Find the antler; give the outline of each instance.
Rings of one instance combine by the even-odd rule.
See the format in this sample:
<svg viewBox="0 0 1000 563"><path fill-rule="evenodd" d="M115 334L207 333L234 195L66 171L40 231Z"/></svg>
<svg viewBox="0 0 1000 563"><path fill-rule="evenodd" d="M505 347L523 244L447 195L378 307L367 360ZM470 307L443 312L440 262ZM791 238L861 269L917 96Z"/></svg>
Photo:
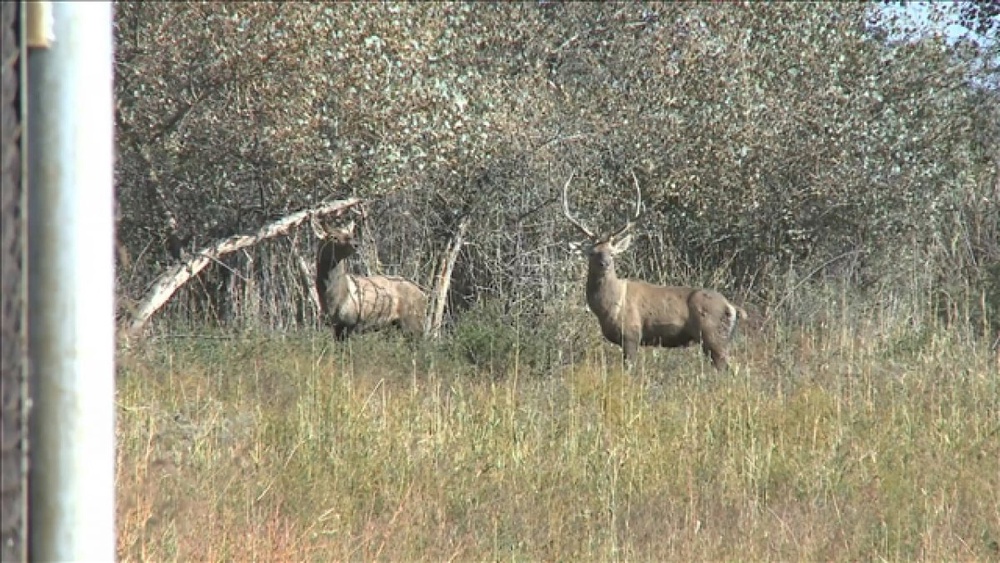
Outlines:
<svg viewBox="0 0 1000 563"><path fill-rule="evenodd" d="M314 213L310 218L310 222L314 233L318 239L322 240L327 238L327 234L326 230L323 226L318 220L316 215Z"/></svg>
<svg viewBox="0 0 1000 563"><path fill-rule="evenodd" d="M568 188L576 172L570 174L570 177L564 185L562 195L563 211L566 218L589 238L595 241L598 237L580 222L573 217L569 209L567 194Z"/></svg>
<svg viewBox="0 0 1000 563"><path fill-rule="evenodd" d="M634 216L621 228L610 236L609 239L614 239L628 231L637 223L642 214L642 200L641 191L638 180L634 172L632 172L633 179L637 197Z"/></svg>

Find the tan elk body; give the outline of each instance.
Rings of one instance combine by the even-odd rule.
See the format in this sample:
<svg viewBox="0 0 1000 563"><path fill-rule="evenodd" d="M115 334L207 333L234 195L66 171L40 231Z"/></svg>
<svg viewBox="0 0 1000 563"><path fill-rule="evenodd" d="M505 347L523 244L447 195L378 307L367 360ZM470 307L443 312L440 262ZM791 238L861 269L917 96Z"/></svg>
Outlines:
<svg viewBox="0 0 1000 563"><path fill-rule="evenodd" d="M624 362L631 366L637 355L639 346L684 347L698 341L717 369L727 369L730 343L739 318L746 319L746 312L728 301L722 294L708 289L662 286L643 281L619 278L615 271L614 256L628 249L632 236L627 234L641 214L641 193L636 179L637 204L634 217L623 227L608 236L598 236L573 217L569 209L567 194L572 175L563 187L563 208L565 216L589 239L582 249L589 257L586 293L588 307L597 318L604 336L607 340L621 346Z"/></svg>
<svg viewBox="0 0 1000 563"><path fill-rule="evenodd" d="M332 325L337 340L343 340L352 334L395 326L412 338L422 335L427 298L423 290L413 282L399 276L357 276L347 272L348 259L358 251L353 222L343 228L327 229L313 220L312 224L320 243L316 265L316 287L323 317Z"/></svg>

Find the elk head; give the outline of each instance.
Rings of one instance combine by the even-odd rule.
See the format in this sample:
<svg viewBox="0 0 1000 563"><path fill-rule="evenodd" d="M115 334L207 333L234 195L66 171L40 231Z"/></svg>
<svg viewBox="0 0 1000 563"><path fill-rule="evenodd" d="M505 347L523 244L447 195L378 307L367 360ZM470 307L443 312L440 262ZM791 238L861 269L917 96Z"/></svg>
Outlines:
<svg viewBox="0 0 1000 563"><path fill-rule="evenodd" d="M311 219L311 223L314 233L321 242L321 249L327 245L331 245L337 260L343 260L357 253L358 247L358 243L355 233L355 224L353 220L345 227L333 228L328 228L321 223L314 214Z"/></svg>
<svg viewBox="0 0 1000 563"><path fill-rule="evenodd" d="M614 257L628 249L632 240L630 232L642 215L642 207L641 192L637 178L633 173L633 179L636 192L636 202L634 214L622 227L604 236L596 234L572 215L569 208L567 192L575 174L574 172L563 186L562 196L563 212L566 218L588 239L580 248L583 254L589 257L591 273L614 272Z"/></svg>

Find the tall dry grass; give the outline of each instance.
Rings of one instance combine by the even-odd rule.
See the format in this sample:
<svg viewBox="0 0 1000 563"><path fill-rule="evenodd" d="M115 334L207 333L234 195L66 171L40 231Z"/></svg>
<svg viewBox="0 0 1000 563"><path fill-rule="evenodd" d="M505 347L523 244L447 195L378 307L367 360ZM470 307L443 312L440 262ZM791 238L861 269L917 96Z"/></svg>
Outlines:
<svg viewBox="0 0 1000 563"><path fill-rule="evenodd" d="M948 325L887 295L870 306L815 308L809 319L785 318L742 332L730 374L716 374L695 350L645 351L636 374L623 374L616 368L619 350L594 338L578 358L542 369L521 369L523 357L507 361L502 373L472 367L449 341L412 348L396 338L371 334L338 346L324 333L291 335L253 334L163 338L121 354L118 387L118 501L119 557L124 561L207 560L325 561L348 559L425 560L1000 560L1000 359L981 327Z"/></svg>

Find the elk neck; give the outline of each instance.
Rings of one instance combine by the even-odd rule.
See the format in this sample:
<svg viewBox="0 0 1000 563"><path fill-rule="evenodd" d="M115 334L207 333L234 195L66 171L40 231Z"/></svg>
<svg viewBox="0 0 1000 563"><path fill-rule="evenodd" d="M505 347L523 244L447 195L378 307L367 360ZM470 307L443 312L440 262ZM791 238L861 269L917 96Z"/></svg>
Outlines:
<svg viewBox="0 0 1000 563"><path fill-rule="evenodd" d="M334 244L327 242L322 245L317 262L318 285L317 289L321 300L328 308L332 306L334 312L346 301L355 293L355 285L352 277L348 274L347 267L349 253L339 252Z"/></svg>
<svg viewBox="0 0 1000 563"><path fill-rule="evenodd" d="M592 311L596 313L603 312L611 313L613 309L619 308L625 292L625 282L618 278L613 263L604 269L596 264L591 264L589 268L586 289L587 301Z"/></svg>

